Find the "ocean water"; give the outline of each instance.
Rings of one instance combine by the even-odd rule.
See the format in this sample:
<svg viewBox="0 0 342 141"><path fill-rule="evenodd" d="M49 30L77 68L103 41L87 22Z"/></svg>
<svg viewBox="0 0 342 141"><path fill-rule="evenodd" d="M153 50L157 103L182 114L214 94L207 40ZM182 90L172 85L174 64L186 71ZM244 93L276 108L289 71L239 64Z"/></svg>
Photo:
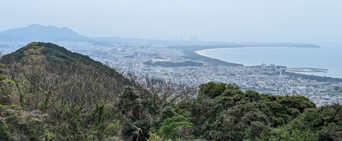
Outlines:
<svg viewBox="0 0 342 141"><path fill-rule="evenodd" d="M199 54L209 57L218 59L229 62L238 63L248 66L253 66L260 65L264 63L268 65L273 64L281 66L286 66L289 68L317 68L328 69L327 73L320 72L316 72L312 73L306 72L306 74L311 74L315 75L342 78L342 43L338 43L330 44L325 43L316 45L320 45L320 48L303 48L281 47L255 47L233 48L224 48L204 50L199 52Z"/></svg>

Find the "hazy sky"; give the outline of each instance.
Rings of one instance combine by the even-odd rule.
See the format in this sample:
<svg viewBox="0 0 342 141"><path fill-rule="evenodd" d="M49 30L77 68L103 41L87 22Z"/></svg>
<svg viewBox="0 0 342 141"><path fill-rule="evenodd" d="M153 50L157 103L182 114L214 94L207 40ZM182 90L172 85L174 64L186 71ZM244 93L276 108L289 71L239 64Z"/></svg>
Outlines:
<svg viewBox="0 0 342 141"><path fill-rule="evenodd" d="M305 42L336 41L342 42L342 0L0 0L0 32L12 28L24 27L31 24L52 25L59 27L67 27L83 35L90 37L128 37L150 39L165 39L174 40L176 36L181 37L185 40L190 40L190 36L197 36L199 40L224 41L240 41L275 42L282 41Z"/></svg>

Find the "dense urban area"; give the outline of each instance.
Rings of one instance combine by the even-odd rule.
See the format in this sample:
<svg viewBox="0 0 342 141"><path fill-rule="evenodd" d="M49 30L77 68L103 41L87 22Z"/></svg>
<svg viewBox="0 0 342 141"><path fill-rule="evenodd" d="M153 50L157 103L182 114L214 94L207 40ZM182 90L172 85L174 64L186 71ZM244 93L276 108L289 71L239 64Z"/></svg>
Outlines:
<svg viewBox="0 0 342 141"><path fill-rule="evenodd" d="M180 49L169 48L172 46L189 45L200 45L204 43L198 41L196 42L131 42L106 43L98 42L94 43L88 42L56 42L54 43L66 48L71 51L90 56L93 59L101 62L106 65L114 68L120 72L125 73L129 71L140 77L148 76L157 79L198 86L198 85L212 81L216 82L233 83L237 84L244 90L251 89L265 94L280 95L301 95L307 97L319 107L323 105L342 102L342 83L329 81L325 82L290 76L282 73L291 70L283 66L277 66L277 64L264 64L261 61L259 66L238 66L216 65L203 61L185 59L186 54ZM24 46L27 43L21 42L1 42L0 47L4 54L12 52Z"/></svg>

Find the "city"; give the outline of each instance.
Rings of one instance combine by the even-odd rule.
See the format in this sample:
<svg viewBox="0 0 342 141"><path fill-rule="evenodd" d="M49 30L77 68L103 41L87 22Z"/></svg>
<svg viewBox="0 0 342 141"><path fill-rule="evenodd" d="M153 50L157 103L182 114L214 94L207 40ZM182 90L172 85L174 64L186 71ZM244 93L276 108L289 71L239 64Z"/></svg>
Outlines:
<svg viewBox="0 0 342 141"><path fill-rule="evenodd" d="M185 54L180 50L168 48L170 46L175 46L174 42L164 42L158 43L152 42L148 43L144 42L140 42L104 44L83 42L57 42L57 44L75 52L90 56L91 58L116 69L117 71L125 73L131 70L136 75L140 77L149 76L155 79L170 80L179 83L198 86L203 83L212 82L234 83L240 86L242 90L251 89L263 94L282 95L299 95L307 97L319 107L323 105L342 102L342 93L335 90L334 87L342 87L342 83L334 82L318 82L314 80L310 80L299 77L292 77L279 73L284 68L279 68L272 64L269 66L262 64L259 66L252 67L248 66L215 66L203 61L199 61L196 63L201 63L204 65L198 66L184 66L166 67L156 65L147 65L147 60L153 63L158 62L170 62L176 64L182 62L189 61L197 62L194 60L184 59ZM1 43L3 44L7 44L7 50L2 49L7 52L15 50L8 50L10 45L13 49L20 47L20 43Z"/></svg>

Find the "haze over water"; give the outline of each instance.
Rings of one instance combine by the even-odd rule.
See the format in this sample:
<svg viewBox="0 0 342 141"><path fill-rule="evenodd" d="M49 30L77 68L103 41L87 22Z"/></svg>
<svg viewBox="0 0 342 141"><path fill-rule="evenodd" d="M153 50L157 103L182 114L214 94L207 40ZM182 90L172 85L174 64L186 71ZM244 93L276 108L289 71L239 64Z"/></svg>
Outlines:
<svg viewBox="0 0 342 141"><path fill-rule="evenodd" d="M342 48L342 43L336 44L338 43L326 43L322 44L318 44L322 48L301 48L279 47L258 47L236 48L224 48L208 50L200 54L214 58L229 62L238 63L248 66L253 66L260 65L263 63L268 64L266 65L274 64L278 66L286 66L289 68L317 68L328 69L327 73L316 72L314 73L305 73L316 75L342 78L342 54L341 56Z"/></svg>

